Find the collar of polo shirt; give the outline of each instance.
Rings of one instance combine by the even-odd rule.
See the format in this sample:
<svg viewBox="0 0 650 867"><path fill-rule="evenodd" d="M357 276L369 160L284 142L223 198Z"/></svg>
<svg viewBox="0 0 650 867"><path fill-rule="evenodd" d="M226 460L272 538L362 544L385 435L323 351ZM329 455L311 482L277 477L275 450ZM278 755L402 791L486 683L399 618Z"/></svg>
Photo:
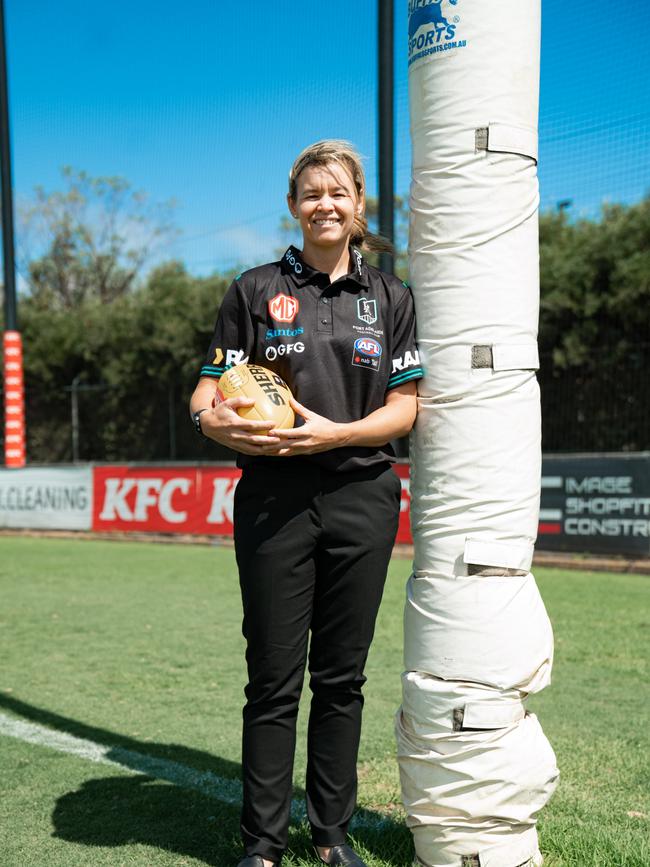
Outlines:
<svg viewBox="0 0 650 867"><path fill-rule="evenodd" d="M318 274L322 273L313 268L305 262L300 251L290 245L281 258L281 268L283 272L290 274L296 283L301 286L313 281ZM350 246L350 253L354 268L344 279L350 279L365 287L369 287L368 271L364 257L356 247Z"/></svg>

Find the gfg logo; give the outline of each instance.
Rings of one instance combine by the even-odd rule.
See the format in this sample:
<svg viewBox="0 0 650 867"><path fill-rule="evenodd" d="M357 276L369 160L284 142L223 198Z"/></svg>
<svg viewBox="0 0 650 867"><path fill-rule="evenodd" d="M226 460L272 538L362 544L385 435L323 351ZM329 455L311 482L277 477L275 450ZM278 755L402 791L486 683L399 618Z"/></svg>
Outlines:
<svg viewBox="0 0 650 867"><path fill-rule="evenodd" d="M370 338L360 338L355 341L354 346L355 352L371 357L379 357L382 353L382 347L378 342Z"/></svg>
<svg viewBox="0 0 650 867"><path fill-rule="evenodd" d="M280 357L294 353L303 353L305 349L304 343L300 342L294 343L282 344L277 347L271 346L267 347L265 354L266 360L273 361Z"/></svg>

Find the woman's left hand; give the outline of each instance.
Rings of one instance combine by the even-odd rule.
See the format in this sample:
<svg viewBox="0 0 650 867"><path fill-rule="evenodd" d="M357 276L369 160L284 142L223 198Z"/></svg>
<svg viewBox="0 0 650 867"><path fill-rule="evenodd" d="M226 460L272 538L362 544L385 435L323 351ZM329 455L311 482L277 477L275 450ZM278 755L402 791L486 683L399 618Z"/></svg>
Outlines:
<svg viewBox="0 0 650 867"><path fill-rule="evenodd" d="M267 433L271 436L278 437L282 442L275 453L281 456L290 456L311 454L328 450L344 445L345 435L345 425L339 424L307 409L292 397L290 402L295 413L303 418L305 422L302 426L289 429L273 429ZM267 454L275 452L272 447L264 450Z"/></svg>

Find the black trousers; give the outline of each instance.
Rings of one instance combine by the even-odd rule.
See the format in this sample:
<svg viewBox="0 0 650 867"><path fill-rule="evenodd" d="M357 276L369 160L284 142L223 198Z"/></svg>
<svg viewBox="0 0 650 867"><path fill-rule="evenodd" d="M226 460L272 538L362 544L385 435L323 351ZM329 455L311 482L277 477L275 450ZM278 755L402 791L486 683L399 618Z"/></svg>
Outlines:
<svg viewBox="0 0 650 867"><path fill-rule="evenodd" d="M243 632L247 642L248 681L243 718L243 805L241 831L246 852L279 861L286 847L290 811L296 722L310 630L309 666L312 697L308 729L307 808L314 844L324 846L343 843L356 801L356 766L361 724L363 672L381 598L399 517L400 481L387 464L339 475L301 461L289 470L283 467L246 467L236 489L234 510L235 544L244 611Z"/></svg>

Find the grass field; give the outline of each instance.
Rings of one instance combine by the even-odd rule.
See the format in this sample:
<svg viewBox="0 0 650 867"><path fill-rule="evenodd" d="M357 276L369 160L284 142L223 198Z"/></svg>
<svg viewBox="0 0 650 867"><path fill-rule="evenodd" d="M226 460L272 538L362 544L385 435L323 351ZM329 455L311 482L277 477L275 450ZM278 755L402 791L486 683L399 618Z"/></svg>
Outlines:
<svg viewBox="0 0 650 867"><path fill-rule="evenodd" d="M244 673L237 577L231 550L204 547L16 538L0 538L0 716L6 731L0 735L0 866L5 867L68 867L194 865L231 866L238 851L238 806L240 711ZM650 577L540 570L537 576L557 635L554 684L531 702L555 748L562 773L559 789L540 819L541 842L548 867L640 867L650 866L648 668ZM391 720L400 697L402 598L410 563L394 559L369 664L364 727L360 759L360 815L354 841L372 867L406 867L412 860L410 834L403 828ZM304 824L292 827L288 866L315 864ZM298 798L305 767L303 711L295 777ZM88 742L105 745L99 762Z"/></svg>

